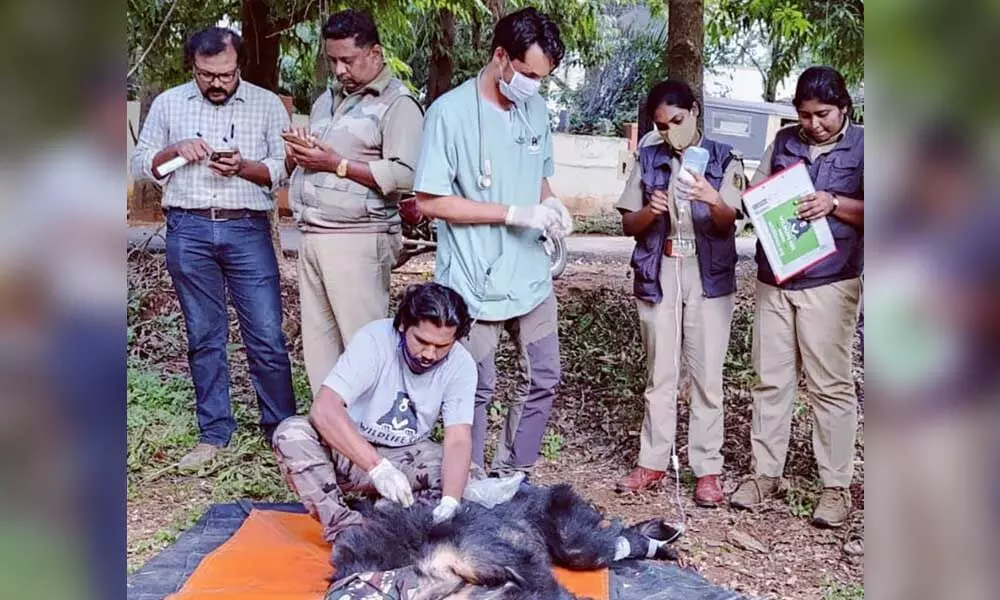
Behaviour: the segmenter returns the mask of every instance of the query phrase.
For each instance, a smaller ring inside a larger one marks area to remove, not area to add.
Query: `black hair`
[[[330,39],[337,40],[352,38],[358,47],[369,48],[376,44],[380,44],[379,34],[375,22],[369,13],[352,9],[346,9],[333,14],[329,17],[322,30],[322,36],[324,40]]]
[[[645,107],[648,118],[652,121],[655,113],[660,106],[665,105],[691,110],[696,103],[696,99],[692,90],[687,84],[677,80],[664,80],[654,85],[648,93]]]
[[[846,108],[849,116],[854,106],[843,77],[837,70],[827,66],[813,66],[805,70],[800,76],[797,82],[793,105],[798,109],[804,101],[815,100],[825,104],[835,105],[839,108]]]
[[[422,321],[428,321],[440,327],[456,327],[455,340],[466,337],[471,327],[469,311],[466,302],[454,289],[436,283],[430,282],[409,287],[404,293],[394,319],[394,328],[403,332],[410,327],[418,325]]]
[[[232,47],[237,55],[237,66],[244,65],[245,53],[244,44],[241,36],[235,30],[215,26],[199,31],[190,37],[184,46],[184,55],[185,65],[189,68],[194,67],[194,60],[196,56],[215,56],[225,51],[227,47]]]
[[[523,61],[527,50],[533,45],[537,43],[545,55],[550,60],[553,69],[559,65],[565,53],[565,47],[556,24],[545,14],[538,12],[535,8],[529,7],[509,14],[500,19],[494,26],[491,53],[501,46],[512,59]]]

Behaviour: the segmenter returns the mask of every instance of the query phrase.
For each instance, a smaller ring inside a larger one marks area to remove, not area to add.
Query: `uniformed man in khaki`
[[[692,378],[688,456],[697,480],[695,500],[700,506],[713,507],[724,501],[719,478],[722,469],[723,419],[723,369],[734,305],[737,224],[742,224],[741,193],[746,184],[741,155],[729,146],[703,137],[696,124],[699,108],[688,85],[669,80],[653,86],[646,104],[657,129],[642,139],[636,165],[616,206],[623,215],[624,232],[637,238],[632,260],[641,333],[647,356],[646,412],[641,432],[639,466],[618,484],[619,491],[646,489],[660,482],[669,466],[675,443],[678,388],[682,358]],[[689,146],[702,146],[710,155],[704,176],[682,175],[681,154]]]
[[[390,276],[402,245],[398,199],[411,189],[419,152],[423,117],[421,107],[384,61],[376,26],[369,14],[347,9],[331,16],[322,30],[326,57],[337,82],[315,102],[310,117],[309,130],[296,132],[298,139],[307,138],[308,144],[288,143],[287,153],[290,172],[294,164],[290,185],[291,204],[302,236],[299,258],[299,278],[302,318],[303,351],[309,382],[315,394],[355,332],[368,323],[388,315]]]

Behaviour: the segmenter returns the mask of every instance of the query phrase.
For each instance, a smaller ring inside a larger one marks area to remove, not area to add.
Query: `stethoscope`
[[[483,113],[481,93],[479,86],[485,67],[477,76],[475,85],[476,91],[477,115],[477,126],[479,141],[480,174],[477,180],[479,190],[489,189],[493,184],[492,161],[486,156],[485,143],[485,137],[483,131]],[[532,147],[538,147],[539,137],[517,105],[512,108],[530,133],[530,143]],[[529,141],[526,136],[521,135],[514,139],[519,145]]]

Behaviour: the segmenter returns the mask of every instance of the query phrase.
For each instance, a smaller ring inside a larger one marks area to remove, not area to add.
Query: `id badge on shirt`
[[[541,152],[541,144],[539,139],[537,136],[533,136],[529,141],[528,150],[528,156],[538,156]]]

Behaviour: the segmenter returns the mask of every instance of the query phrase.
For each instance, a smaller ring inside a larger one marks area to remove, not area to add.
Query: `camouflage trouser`
[[[378,495],[366,471],[352,463],[323,442],[306,417],[294,416],[282,421],[276,429],[273,440],[277,461],[284,477],[311,515],[323,525],[323,537],[330,543],[343,528],[361,523],[361,515],[347,507],[342,499],[342,493],[349,492]],[[387,459],[407,476],[414,491],[433,489],[441,490],[442,447],[428,439],[412,445],[401,447],[376,447],[378,454]],[[484,476],[479,466],[473,465],[470,477],[479,478]]]
[[[511,584],[490,588],[464,583],[455,573],[430,575],[420,575],[413,566],[379,572],[357,573],[331,585],[323,600],[436,600],[442,598],[462,598],[468,600],[500,600],[511,597]]]

